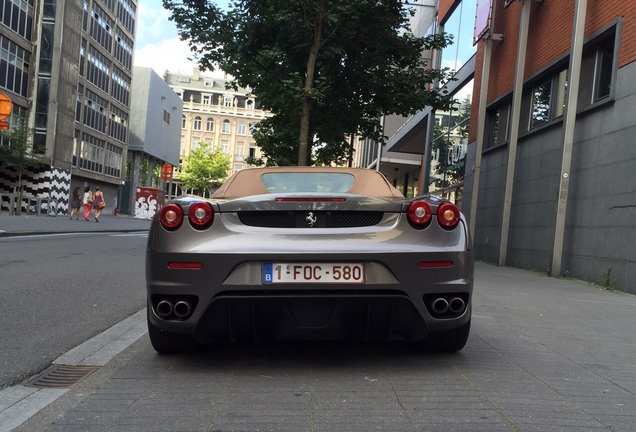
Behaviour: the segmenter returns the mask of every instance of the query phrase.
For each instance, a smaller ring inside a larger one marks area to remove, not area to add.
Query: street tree
[[[22,113],[14,116],[15,125],[12,129],[0,132],[0,165],[5,167],[17,173],[17,180],[14,184],[13,190],[13,194],[18,204],[16,210],[17,215],[21,215],[21,206],[23,195],[23,176],[32,169],[45,164],[46,161],[41,157],[32,153],[31,141],[34,131],[28,124],[28,119],[26,113]]]
[[[419,38],[410,33],[409,18],[414,11],[400,0],[235,0],[226,11],[209,0],[163,0],[164,7],[169,10],[182,38],[187,41],[201,70],[213,70],[217,67],[233,76],[232,87],[248,87],[258,96],[263,108],[273,113],[273,117],[265,119],[255,126],[255,138],[268,164],[285,165],[329,164],[349,159],[352,150],[346,137],[354,134],[380,141],[385,140],[380,127],[380,116],[390,114],[411,115],[427,106],[443,109],[449,98],[429,85],[435,81],[448,79],[447,70],[430,69],[422,51],[444,47],[451,42],[451,37],[443,34]]]
[[[230,157],[218,149],[213,150],[209,143],[200,142],[197,147],[191,150],[189,154],[184,160],[184,165],[180,172],[174,177],[184,184],[186,189],[192,190],[201,195],[206,192],[210,192],[212,188],[220,186],[227,177],[228,171],[230,168]]]

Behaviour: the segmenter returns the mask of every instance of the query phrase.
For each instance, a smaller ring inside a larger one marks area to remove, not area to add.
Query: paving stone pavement
[[[215,432],[244,431],[388,431],[466,431],[617,432],[636,431],[636,296],[604,290],[580,281],[550,278],[537,273],[477,262],[472,331],[466,348],[455,354],[420,353],[409,345],[349,343],[309,343],[253,344],[218,346],[197,355],[159,356],[152,349],[146,335],[14,430],[20,432],[211,431]]]

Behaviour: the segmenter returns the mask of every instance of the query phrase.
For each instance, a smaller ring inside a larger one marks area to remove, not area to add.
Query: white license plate
[[[361,263],[265,263],[263,266],[263,284],[280,284],[291,283],[314,284],[318,283],[327,284],[339,283],[340,284],[364,284],[364,265]]]

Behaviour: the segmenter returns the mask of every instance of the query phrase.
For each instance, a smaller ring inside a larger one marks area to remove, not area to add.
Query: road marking
[[[110,236],[114,237],[147,237],[149,233],[145,232],[141,232],[139,233],[132,233],[118,234],[114,234]]]

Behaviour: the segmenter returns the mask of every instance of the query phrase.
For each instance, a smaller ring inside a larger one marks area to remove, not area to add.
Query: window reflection
[[[549,80],[533,88],[532,99],[531,122],[530,127],[533,128],[541,125],[547,122],[550,118],[551,85],[551,81]]]

